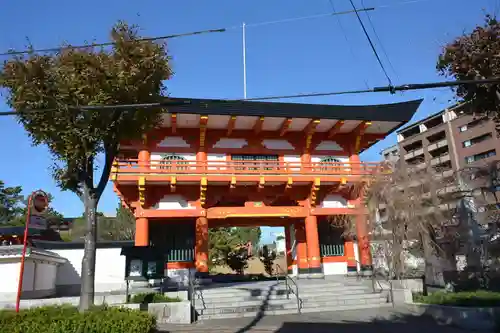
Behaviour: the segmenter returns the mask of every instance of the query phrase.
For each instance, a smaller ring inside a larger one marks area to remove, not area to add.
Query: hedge
[[[155,303],[164,303],[181,302],[181,299],[178,297],[170,297],[163,294],[157,293],[141,293],[133,295],[128,303],[138,303],[142,304]]]
[[[0,311],[0,332],[17,333],[126,333],[150,333],[155,332],[156,326],[156,321],[155,317],[145,312],[123,308],[101,307],[96,307],[84,313],[80,313],[75,307],[63,305],[64,306],[54,306],[40,307],[22,310],[18,313],[12,310],[4,310]]]
[[[479,291],[463,292],[437,292],[424,296],[421,294],[414,294],[413,297],[414,302],[420,303],[440,305],[458,306],[467,307],[500,307],[500,293],[483,290],[477,290]]]

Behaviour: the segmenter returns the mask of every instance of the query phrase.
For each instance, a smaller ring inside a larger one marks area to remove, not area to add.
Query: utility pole
[[[246,26],[245,22],[243,22],[242,27],[242,41],[243,69],[243,94],[245,100],[247,98],[247,94],[246,65]]]

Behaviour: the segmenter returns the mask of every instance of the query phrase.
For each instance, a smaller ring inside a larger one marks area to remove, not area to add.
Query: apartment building
[[[464,113],[464,109],[467,105],[462,104],[432,115],[397,132],[401,158],[406,164],[423,167],[429,166],[438,172],[442,172],[444,177],[451,176],[456,171],[470,166],[481,165],[498,159],[500,152],[500,138],[496,135],[494,123],[488,117],[475,117]]]
[[[392,146],[391,146],[382,150],[380,153],[383,158],[383,160],[388,162],[395,163],[399,160],[399,145],[397,144]]]

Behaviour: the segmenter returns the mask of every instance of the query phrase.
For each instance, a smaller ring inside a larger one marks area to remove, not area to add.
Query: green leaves
[[[4,182],[0,180],[0,223],[4,224],[9,222],[17,216],[22,213],[22,208],[20,205],[23,196],[21,195],[22,189],[20,186],[12,187],[5,187]]]
[[[438,60],[436,67],[439,74],[459,80],[465,80],[491,78],[500,76],[500,58],[498,55],[500,52],[500,25],[493,16],[486,15],[485,22],[482,26],[478,26],[469,34],[465,34],[446,45]],[[488,113],[500,121],[498,115],[500,104],[497,94],[498,84],[484,84],[482,85],[464,85],[458,86],[455,90],[458,98],[468,101],[473,101],[473,105],[469,108],[464,109],[465,112]]]
[[[111,30],[113,46],[107,49],[90,47],[82,49],[73,49],[68,45],[55,54],[41,55],[16,56],[5,62],[0,70],[0,85],[6,88],[9,93],[7,103],[18,112],[19,121],[29,133],[34,145],[46,144],[55,158],[54,175],[63,189],[68,189],[80,194],[82,184],[86,183],[87,187],[93,188],[94,159],[97,154],[104,153],[108,163],[115,157],[120,140],[140,138],[143,132],[157,125],[160,119],[161,109],[135,110],[105,110],[97,109],[83,112],[78,109],[78,105],[110,105],[159,102],[165,94],[163,82],[171,77],[170,61],[164,45],[146,41],[138,41],[137,28],[120,21]],[[25,112],[30,109],[41,109],[47,112]],[[108,176],[105,169],[104,176]]]
[[[220,228],[213,228],[209,229],[209,266],[214,266],[227,265],[232,269],[239,272],[246,267],[248,257],[245,256],[247,251],[240,245],[244,245],[250,240],[255,248],[258,244],[261,236],[261,231],[259,227],[237,227],[233,228],[227,227],[222,227]]]
[[[4,182],[0,180],[0,224],[12,226],[21,226],[25,225],[27,212],[28,198],[26,198],[21,194],[22,190],[22,186],[9,187],[5,187]],[[43,214],[47,221],[51,225],[57,225],[63,220],[63,216],[49,205],[48,209]],[[53,197],[49,192],[48,195],[49,204],[53,201]]]
[[[60,306],[51,306],[34,308],[16,313],[11,310],[4,310],[0,311],[0,325],[2,332],[23,333],[35,333],[39,332],[54,333],[71,333],[75,332],[98,333],[102,332],[117,333],[146,333],[153,332],[156,328],[156,318],[146,312],[117,307],[113,308],[101,307],[96,307],[84,313],[78,312],[76,308],[66,305]]]
[[[112,241],[123,240],[133,240],[135,236],[135,218],[129,209],[119,204],[119,205],[116,211],[116,217],[106,217],[101,213],[97,213],[98,222],[97,231],[97,240],[104,240]],[[71,238],[74,240],[79,240],[83,238],[86,230],[85,223],[85,217],[80,217],[82,218],[75,219],[73,223],[73,227],[71,231]]]

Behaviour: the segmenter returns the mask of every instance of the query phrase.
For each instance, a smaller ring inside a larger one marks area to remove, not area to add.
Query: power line
[[[345,29],[341,21],[339,16],[335,16],[340,29],[349,48],[351,54],[355,63],[359,63],[358,59],[351,44],[349,40]],[[331,6],[334,13],[336,12],[335,6],[333,2],[333,0],[329,0],[329,2]],[[363,77],[362,79],[365,84],[366,88],[369,89],[369,85],[366,79]]]
[[[371,27],[372,30],[385,57],[391,69],[396,76],[396,79],[399,80],[399,76],[393,65],[383,44],[382,41],[377,32],[374,24],[371,18],[371,16],[367,11],[365,14],[368,19],[368,22]],[[366,6],[364,4],[364,0],[361,0],[361,1],[362,6]]]
[[[273,21],[260,22],[246,25],[248,27],[252,27],[268,25],[280,23],[294,22],[296,21],[308,19],[319,18],[331,16],[337,16],[354,13],[356,11],[352,10],[347,11],[336,12],[334,10],[333,13],[329,13],[314,15],[298,17],[286,19],[277,20]],[[365,12],[372,11],[376,9],[375,7],[366,7],[364,8],[358,9],[359,12]]]
[[[500,83],[500,77],[494,77],[496,78],[477,80],[463,80],[439,82],[412,84],[407,84],[395,86],[390,85],[388,86],[375,87],[370,89],[343,91],[320,93],[310,93],[293,95],[275,96],[269,96],[257,98],[246,99],[246,101],[257,100],[286,99],[292,98],[307,97],[332,96],[335,95],[358,94],[363,93],[388,92],[392,94],[398,91],[420,90],[427,89],[449,87],[461,85],[495,84]]]
[[[353,0],[349,0],[359,22],[367,39],[376,58],[381,68],[387,79],[390,86],[392,85],[392,82],[380,58],[372,41],[358,12],[355,5],[354,4]]]
[[[56,52],[65,49],[82,49],[92,47],[107,46],[111,46],[115,44],[115,42],[106,42],[104,43],[96,43],[87,45],[83,45],[73,46],[69,45],[65,47],[61,47],[42,49],[38,49],[18,51],[11,51],[3,53],[0,53],[0,56],[16,55],[33,53]],[[151,37],[136,39],[135,41],[143,42],[144,41],[155,41],[174,38],[190,36],[209,33],[224,32],[228,29],[222,28],[220,29],[214,29],[198,31],[176,34],[169,35],[156,37]]]
[[[352,10],[333,13],[320,14],[316,15],[298,17],[279,20],[254,23],[246,24],[247,27],[254,27],[280,23],[285,23],[308,19],[348,14],[358,12],[365,12],[372,11],[376,9],[383,9],[395,6],[432,1],[430,0],[415,0],[411,1],[404,1],[397,3],[387,5],[383,5],[375,7],[361,8],[356,10]],[[104,43],[97,43],[93,44],[76,46],[58,47],[43,49],[31,49],[20,51],[11,51],[0,53],[0,56],[18,55],[22,54],[50,52],[56,52],[63,49],[80,49],[89,47],[104,46],[110,46],[114,44],[113,42],[108,42]],[[225,32],[229,30],[242,28],[240,26],[232,26],[227,28],[213,29],[192,32],[155,37],[139,39],[136,40],[141,41],[152,41],[175,38],[195,35],[200,34],[219,32]]]
[[[215,103],[239,102],[252,101],[259,101],[275,99],[285,99],[307,97],[329,96],[338,95],[369,93],[386,92],[394,93],[398,91],[420,90],[425,89],[441,88],[462,85],[500,84],[500,76],[495,78],[476,80],[464,80],[424,83],[416,83],[393,86],[386,86],[376,87],[369,89],[330,92],[314,93],[306,93],[293,95],[271,96],[267,96],[244,99],[228,100],[219,100],[213,102]],[[189,99],[183,100],[175,99],[177,100],[167,100],[163,102],[152,103],[130,104],[108,105],[76,106],[69,106],[68,109],[84,111],[101,110],[106,111],[110,110],[131,109],[140,109],[157,108],[182,105],[187,105],[192,104]],[[45,112],[58,111],[59,109],[50,108],[52,109],[29,109],[14,111],[1,112],[0,116],[11,116],[21,113],[38,112],[36,113]]]

